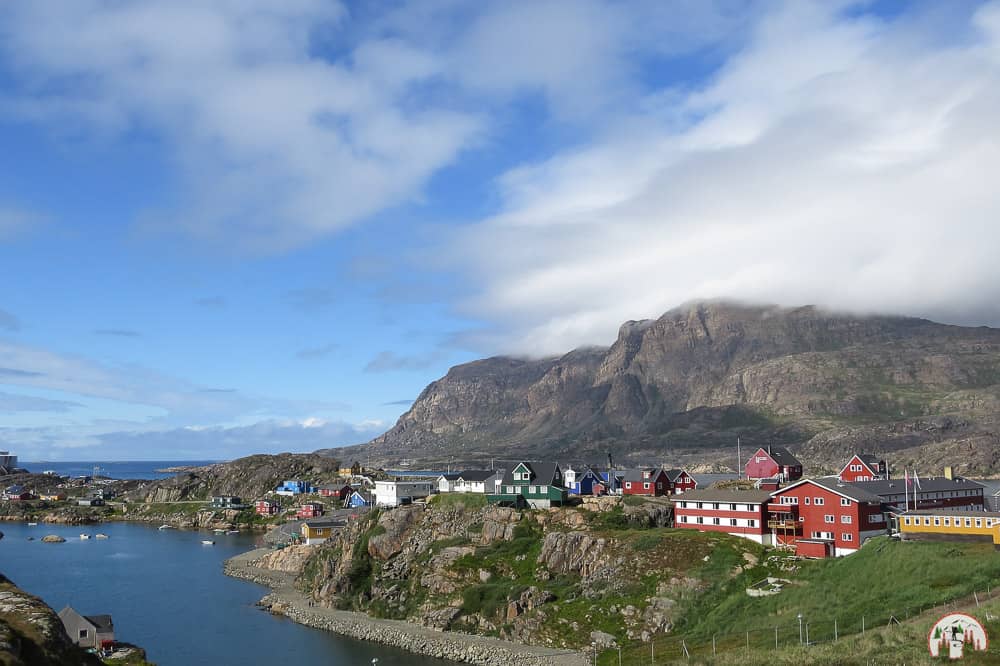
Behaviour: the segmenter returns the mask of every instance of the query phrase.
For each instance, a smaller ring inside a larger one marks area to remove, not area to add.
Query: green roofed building
[[[520,462],[504,474],[503,478],[494,493],[487,494],[487,501],[492,504],[538,508],[545,508],[564,505],[568,498],[568,491],[563,485],[562,471],[556,463],[534,462]]]

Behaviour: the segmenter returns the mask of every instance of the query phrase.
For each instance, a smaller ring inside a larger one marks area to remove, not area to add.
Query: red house
[[[684,470],[680,469],[671,469],[665,471],[667,479],[670,485],[669,490],[670,494],[678,495],[697,488],[698,484],[696,480],[688,473]]]
[[[315,502],[308,502],[300,505],[295,517],[306,519],[320,517],[324,514],[324,507],[322,504]]]
[[[770,499],[770,493],[757,490],[734,490],[709,488],[702,490],[691,490],[684,492],[680,498],[673,500],[674,505],[675,527],[704,531],[722,532],[750,539],[758,543],[771,544],[771,534],[767,524],[767,506]]]
[[[798,480],[802,476],[803,470],[802,464],[786,449],[782,447],[762,447],[745,462],[745,474],[748,479],[753,480],[776,478],[780,481],[787,482]]]
[[[622,494],[629,495],[661,496],[670,494],[670,483],[665,470],[654,468],[639,468],[625,471],[622,484]]]
[[[255,503],[255,510],[258,515],[267,516],[277,515],[281,510],[281,506],[279,503],[268,500],[257,500]]]
[[[353,487],[348,483],[341,485],[324,485],[319,487],[319,495],[326,497],[336,497],[338,500],[343,501],[353,493]]]
[[[872,454],[856,454],[851,458],[838,475],[841,481],[850,482],[880,480],[889,479],[887,461],[878,459]]]
[[[767,505],[768,522],[775,544],[795,545],[797,554],[810,557],[818,556],[821,550],[827,555],[845,555],[855,552],[868,538],[886,533],[887,527],[882,507],[882,498],[854,484],[844,483],[833,477],[818,479],[805,479],[771,493],[772,501]],[[821,548],[817,543],[823,541],[826,545]]]

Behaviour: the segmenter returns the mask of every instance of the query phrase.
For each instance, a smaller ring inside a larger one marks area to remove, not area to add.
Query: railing
[[[801,523],[793,519],[789,519],[785,520],[769,520],[767,524],[769,529],[798,530],[801,528]]]

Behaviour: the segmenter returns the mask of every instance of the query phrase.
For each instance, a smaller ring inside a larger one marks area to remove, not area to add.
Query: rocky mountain
[[[233,495],[250,500],[274,488],[286,479],[302,479],[318,483],[330,482],[338,476],[339,463],[336,459],[307,454],[294,454],[286,453],[274,455],[254,455],[228,462],[190,469],[170,478],[149,482],[129,493],[129,500],[153,503],[174,502],[193,500],[207,500],[213,495]]]
[[[101,665],[101,660],[73,645],[56,613],[41,600],[19,589],[8,579],[0,574],[0,664],[12,666],[62,666]]]
[[[497,357],[453,367],[444,377],[430,384],[390,431],[361,447],[333,450],[344,459],[364,455],[391,465],[410,458],[425,463],[484,464],[490,457],[601,461],[609,451],[619,460],[642,460],[735,467],[737,436],[746,447],[771,443],[789,446],[814,469],[834,469],[854,449],[885,454],[898,464],[913,464],[931,471],[948,462],[964,472],[985,473],[1000,469],[1000,329],[951,326],[914,318],[837,314],[810,307],[789,309],[710,302],[682,306],[655,320],[626,322],[610,348],[579,349],[560,357],[537,360]]]

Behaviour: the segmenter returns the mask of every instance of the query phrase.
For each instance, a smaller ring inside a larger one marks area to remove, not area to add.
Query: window
[[[737,524],[737,519],[733,518],[734,519],[730,519],[730,526],[736,526]]]
[[[804,503],[805,505],[809,505],[810,503],[810,497],[805,497],[804,499]]]
[[[934,526],[939,526],[941,525],[941,521],[940,517],[934,517],[933,522],[934,522]]]
[[[975,520],[975,524],[976,528],[981,528],[982,526],[982,519],[980,518],[976,518]]]
[[[644,483],[643,484],[643,488],[648,490],[650,487],[650,483],[646,482]]]
[[[749,504],[751,505],[748,505],[748,511],[756,511],[757,509],[757,505],[753,504]]]
[[[841,518],[841,523],[844,524],[851,524],[852,522],[852,516],[848,515],[842,515]]]
[[[627,482],[626,481],[625,486],[627,489],[631,489],[632,485],[632,483],[631,482]]]
[[[931,522],[931,520],[929,517],[925,517],[924,520],[924,526],[930,526]]]
[[[720,519],[718,518],[713,518],[713,524],[716,525],[720,525]]]
[[[696,518],[696,523],[699,524],[703,524],[704,520],[703,521],[703,517],[699,516],[697,517]]]
[[[90,632],[86,629],[80,629],[79,632],[79,638],[82,639],[88,638]]]
[[[537,494],[538,491],[537,486],[529,486],[529,494]]]
[[[737,505],[735,504],[730,504],[730,510],[732,511],[736,511],[737,509]]]
[[[904,517],[904,525],[910,525],[910,518],[908,517]]]
[[[848,542],[854,541],[853,540],[853,534],[849,533],[842,533],[842,540]]]
[[[851,506],[851,500],[847,498],[840,498],[840,505],[846,507]]]
[[[752,519],[751,519],[747,521],[748,526],[751,527],[756,527],[756,520]]]
[[[687,508],[687,503],[683,501],[681,501],[678,503],[680,508]]]
[[[835,521],[835,516],[831,515],[825,515],[824,518],[824,522],[829,523],[834,523]]]
[[[513,486],[506,486],[504,491],[508,494],[514,494],[515,491]]]
[[[662,490],[663,485],[662,482],[657,482],[656,485],[657,490]]]
[[[713,503],[713,504],[712,508],[717,511],[720,507],[719,503]]]
[[[701,502],[697,502],[696,504],[696,508],[698,509],[702,509],[703,507],[703,503]]]
[[[825,504],[825,502],[824,498],[820,497],[816,497],[814,500],[814,504],[818,506],[821,506]]]
[[[680,522],[683,523],[687,523],[688,521],[688,516],[685,515],[680,517]]]
[[[951,523],[950,521],[950,517],[947,517],[947,516],[943,518],[943,525],[947,527],[948,525],[949,527]]]

